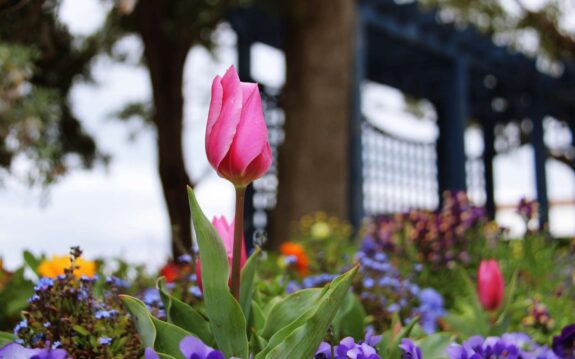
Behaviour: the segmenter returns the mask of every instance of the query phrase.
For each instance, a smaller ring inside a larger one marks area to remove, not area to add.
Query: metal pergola
[[[354,90],[354,109],[349,131],[351,161],[349,202],[352,223],[358,224],[363,216],[361,134],[362,118],[361,107],[361,83],[366,80],[394,87],[411,96],[428,99],[434,104],[438,117],[439,137],[436,144],[438,191],[466,189],[464,130],[471,117],[479,122],[483,128],[484,150],[483,155],[487,213],[493,218],[495,214],[493,167],[495,133],[495,124],[528,119],[532,122],[531,140],[534,150],[534,162],[540,225],[547,223],[549,210],[545,169],[547,153],[543,139],[543,118],[548,115],[567,121],[571,130],[575,135],[575,66],[565,63],[562,76],[555,77],[540,71],[535,60],[494,43],[490,37],[482,34],[472,27],[463,28],[440,22],[437,11],[423,10],[415,3],[399,4],[392,0],[359,0],[355,47]],[[280,19],[269,16],[256,8],[243,8],[230,13],[229,20],[238,37],[239,70],[241,78],[250,79],[250,47],[257,42],[282,49],[283,27]]]

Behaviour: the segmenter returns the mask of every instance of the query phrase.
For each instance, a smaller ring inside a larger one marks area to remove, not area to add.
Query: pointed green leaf
[[[252,299],[252,304],[250,314],[250,319],[249,323],[251,329],[254,330],[259,333],[262,331],[265,324],[265,315],[258,303],[253,300]]]
[[[131,315],[134,321],[134,323],[142,341],[142,346],[147,347],[154,348],[154,344],[156,339],[156,329],[149,313],[144,303],[138,299],[127,295],[119,295],[122,301]]]
[[[357,272],[358,267],[354,267],[353,269],[333,280],[331,284],[327,285],[321,296],[314,307],[301,315],[294,321],[283,328],[271,337],[265,349],[256,356],[256,359],[266,358],[271,359],[306,358],[313,357],[319,345],[323,339],[332,320],[340,307],[345,296],[349,289],[353,278]]]
[[[177,359],[186,359],[181,352],[179,348],[179,345],[182,339],[187,336],[192,336],[192,334],[179,327],[152,317],[152,320],[157,332],[157,336],[154,344],[154,348],[158,353],[162,353],[170,355]]]
[[[26,250],[23,253],[23,257],[25,262],[34,273],[39,276],[38,269],[38,268],[40,264],[40,260],[35,257],[30,251]]]
[[[156,286],[160,293],[161,298],[164,305],[167,316],[167,321],[191,333],[196,336],[208,345],[213,346],[215,342],[209,326],[209,322],[198,312],[194,308],[169,294],[166,289],[165,284],[165,280],[163,277],[157,280]]]
[[[344,300],[342,307],[338,312],[333,321],[333,326],[336,337],[338,339],[349,336],[356,338],[360,338],[364,336],[365,332],[365,325],[364,321],[366,314],[363,307],[354,293],[348,292]]]
[[[268,340],[283,327],[296,320],[297,318],[317,305],[318,299],[322,296],[323,290],[319,288],[308,289],[300,290],[289,295],[277,302],[270,310],[262,333],[262,337]]]
[[[246,320],[240,305],[231,294],[228,287],[229,268],[227,254],[223,243],[215,229],[202,212],[192,189],[188,186],[188,197],[201,260],[201,268],[204,298],[210,325],[218,347],[228,357],[236,356],[244,359],[248,358],[248,343],[246,329]]]
[[[254,288],[254,283],[255,275],[259,258],[260,248],[256,248],[256,249],[250,256],[246,262],[241,272],[240,291],[240,303],[243,311],[246,318],[250,318],[250,312],[251,304]]]

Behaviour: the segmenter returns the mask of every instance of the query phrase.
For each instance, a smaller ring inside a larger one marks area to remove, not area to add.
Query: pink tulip
[[[267,172],[272,160],[266,124],[264,119],[260,94],[257,84],[241,82],[235,69],[232,65],[222,77],[216,75],[212,85],[212,94],[207,122],[205,143],[208,160],[220,176],[229,180],[237,187],[244,187]]]
[[[478,272],[478,289],[479,299],[484,309],[490,311],[497,310],[502,304],[504,292],[504,280],[498,264],[495,260],[491,259],[492,260],[482,260]]]
[[[234,222],[228,223],[225,217],[221,216],[222,217],[215,217],[212,219],[212,223],[218,233],[224,244],[226,251],[230,267],[231,267],[233,256],[234,228]],[[245,246],[245,242],[242,236],[242,244],[240,260],[240,267],[243,267],[247,259],[246,251]],[[198,284],[200,288],[202,288],[201,267],[200,262],[200,258],[196,262],[196,272]]]

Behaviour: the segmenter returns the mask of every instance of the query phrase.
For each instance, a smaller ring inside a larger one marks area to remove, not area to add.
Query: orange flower
[[[286,257],[291,256],[296,258],[295,267],[300,275],[303,276],[307,275],[309,272],[309,257],[306,255],[305,250],[302,245],[292,242],[286,242],[281,245],[280,250],[281,254]]]
[[[38,267],[38,272],[41,276],[54,278],[61,274],[64,274],[64,270],[70,267],[71,262],[69,256],[53,256],[48,260],[43,260]],[[79,278],[83,275],[90,277],[94,276],[96,272],[96,265],[94,261],[87,261],[81,258],[77,258],[75,262],[77,268],[74,270],[74,274]]]
[[[171,283],[173,282],[179,277],[180,273],[180,268],[177,264],[173,263],[168,263],[160,270],[160,274],[165,277],[167,283]]]

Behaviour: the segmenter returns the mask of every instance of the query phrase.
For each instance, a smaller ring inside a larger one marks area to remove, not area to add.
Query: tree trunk
[[[192,184],[186,171],[182,147],[183,119],[183,100],[182,89],[184,65],[189,50],[191,46],[191,40],[184,34],[175,30],[173,26],[169,26],[176,14],[172,1],[140,0],[135,11],[139,31],[144,44],[144,54],[151,78],[154,103],[153,121],[157,131],[159,172],[164,196],[168,210],[171,227],[172,250],[174,258],[190,250],[192,242],[190,214],[186,192],[186,185]]]
[[[271,245],[275,246],[289,238],[291,224],[303,215],[322,210],[341,218],[346,218],[348,213],[347,193],[348,189],[348,129],[351,116],[351,100],[354,22],[356,2],[348,0],[288,0],[289,15],[286,24],[286,40],[285,47],[287,70],[284,103],[286,117],[285,130],[285,142],[280,149],[278,162],[279,186],[277,207],[272,216],[270,239]]]

